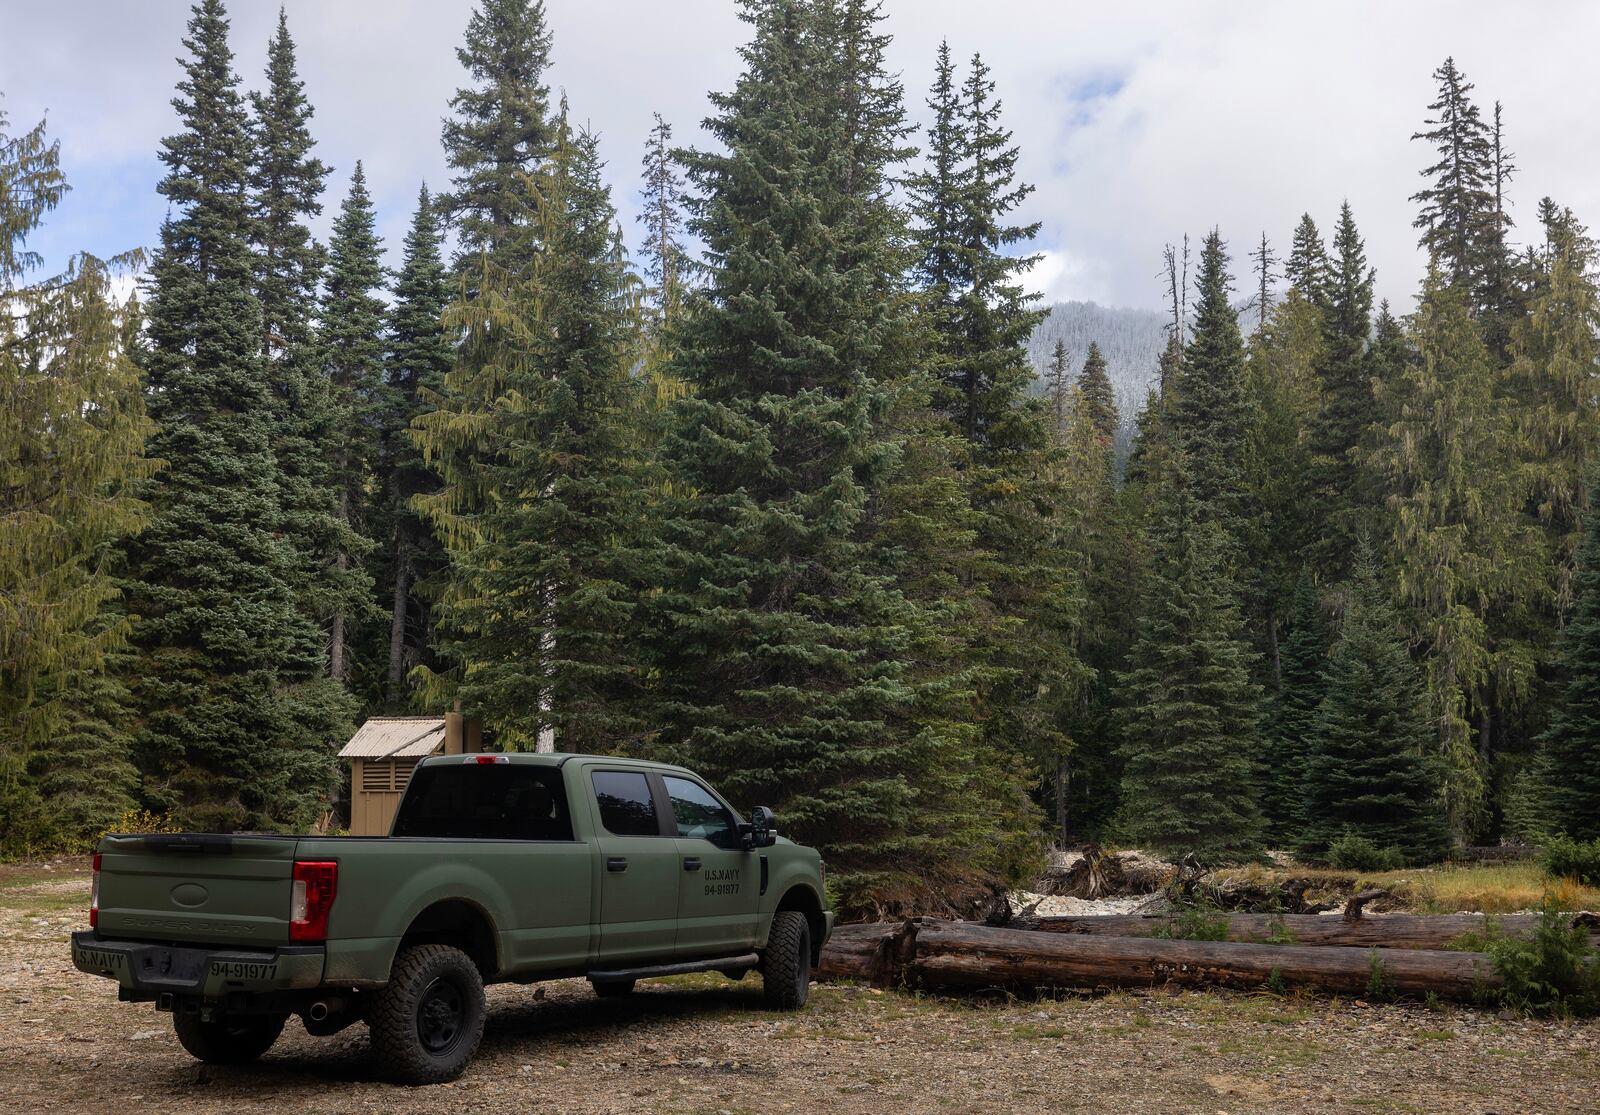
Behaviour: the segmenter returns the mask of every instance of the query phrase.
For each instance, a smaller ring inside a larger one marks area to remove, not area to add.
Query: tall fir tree
[[[1594,470],[1578,565],[1572,610],[1562,634],[1557,661],[1559,677],[1549,725],[1542,738],[1537,791],[1551,828],[1581,840],[1600,840],[1600,511],[1600,470]]]
[[[1053,436],[1059,439],[1065,438],[1068,427],[1068,419],[1077,409],[1073,395],[1073,384],[1068,351],[1064,339],[1058,338],[1053,347],[1051,356],[1046,366],[1043,387],[1049,411]]]
[[[1345,835],[1362,836],[1380,848],[1396,848],[1407,863],[1432,863],[1446,851],[1447,831],[1437,792],[1436,761],[1423,677],[1410,656],[1407,638],[1382,584],[1375,556],[1364,537],[1358,540],[1338,634],[1330,650],[1323,676],[1325,690],[1307,738],[1310,746],[1305,759],[1304,812],[1297,834],[1300,851],[1316,856],[1325,855],[1331,843]]]
[[[1419,243],[1438,263],[1446,279],[1476,294],[1481,293],[1486,242],[1492,235],[1497,221],[1495,215],[1496,180],[1492,136],[1470,94],[1474,87],[1449,56],[1433,73],[1438,89],[1437,99],[1428,106],[1427,130],[1413,134],[1412,140],[1424,140],[1434,148],[1437,159],[1420,173],[1430,183],[1410,198],[1421,206],[1413,226],[1423,231]]]
[[[147,452],[168,464],[145,488],[152,523],[129,547],[126,598],[135,620],[130,678],[140,726],[135,743],[149,800],[195,827],[304,823],[319,809],[335,777],[333,742],[347,733],[351,707],[335,682],[320,681],[321,635],[296,605],[297,558],[281,534],[284,515],[273,443],[275,408],[262,366],[261,307],[255,296],[248,183],[252,147],[220,0],[200,0],[188,22],[187,57],[174,103],[184,128],[164,141],[161,157],[168,171],[159,188],[172,206],[152,265],[146,373],[155,432]]]
[[[646,228],[640,252],[650,281],[655,312],[661,327],[670,326],[682,306],[690,261],[683,244],[684,183],[672,155],[672,127],[656,112],[642,163],[642,208],[636,220]]]
[[[526,261],[523,240],[537,203],[532,193],[537,170],[551,149],[552,128],[546,72],[549,66],[552,37],[546,23],[544,0],[481,0],[471,17],[457,57],[475,84],[457,89],[450,102],[452,114],[443,124],[442,139],[455,187],[438,198],[441,211],[452,224],[458,246],[457,271],[471,275],[474,257],[487,252],[503,266]]]
[[[447,559],[437,537],[416,512],[414,499],[437,490],[440,480],[423,459],[411,429],[418,416],[431,409],[455,355],[441,318],[451,294],[441,255],[441,239],[430,191],[423,185],[405,242],[403,260],[394,285],[394,303],[389,312],[378,461],[379,497],[385,510],[375,524],[382,529],[374,535],[391,539],[384,555],[385,566],[377,579],[390,614],[383,702],[392,709],[405,704],[408,672],[414,667],[432,665],[430,613],[426,586],[443,572]]]
[[[665,750],[692,759],[740,800],[773,803],[790,833],[826,847],[847,905],[896,907],[945,886],[959,892],[995,879],[1013,843],[1006,769],[977,747],[959,716],[928,716],[930,707],[962,701],[960,676],[907,662],[906,648],[930,646],[937,618],[877,562],[869,515],[874,497],[891,491],[898,446],[882,425],[895,392],[885,372],[900,368],[912,325],[903,293],[904,235],[887,187],[906,135],[898,83],[886,73],[878,7],[849,0],[775,0],[745,7],[753,38],[741,51],[745,67],[732,92],[715,94],[708,130],[717,149],[686,153],[694,230],[713,262],[680,337],[677,365],[694,391],[676,404],[663,453],[680,499],[664,527],[663,554],[671,569],[657,619]]]
[[[1323,672],[1329,641],[1317,590],[1304,572],[1296,585],[1288,617],[1287,634],[1282,643],[1281,666],[1276,690],[1271,697],[1271,717],[1263,736],[1263,750],[1260,764],[1263,810],[1269,823],[1268,833],[1276,846],[1287,846],[1296,840],[1308,817],[1304,798],[1307,757],[1316,740],[1316,714],[1325,691]]]
[[[1260,850],[1263,827],[1255,771],[1261,694],[1251,675],[1251,653],[1242,638],[1230,572],[1230,540],[1210,505],[1193,491],[1183,450],[1172,452],[1153,507],[1151,567],[1144,594],[1145,604],[1126,670],[1119,674],[1117,694],[1124,753],[1121,830],[1140,846],[1165,854],[1193,853],[1207,860],[1247,858]]]
[[[1321,583],[1330,585],[1346,580],[1358,536],[1371,528],[1371,508],[1366,502],[1360,472],[1360,453],[1367,431],[1378,421],[1367,352],[1371,327],[1374,273],[1367,263],[1364,244],[1347,201],[1341,208],[1326,287],[1323,338],[1316,369],[1321,395],[1309,433],[1310,455],[1306,472],[1307,492],[1317,524],[1309,560]]]
[[[334,223],[318,337],[332,420],[326,447],[339,522],[344,529],[326,575],[332,606],[328,619],[328,674],[347,684],[355,675],[352,650],[358,628],[372,613],[372,578],[364,563],[373,547],[373,482],[378,462],[382,412],[385,305],[382,296],[386,274],[381,262],[381,239],[375,232],[375,214],[361,162],[356,162],[347,194]]]
[[[1293,235],[1290,254],[1285,262],[1284,276],[1291,289],[1296,290],[1311,304],[1320,308],[1325,304],[1331,268],[1325,244],[1313,218],[1307,213],[1302,215]]]
[[[138,303],[119,304],[112,295],[112,280],[138,262],[137,256],[107,262],[81,255],[66,273],[41,282],[28,281],[39,261],[24,244],[67,190],[57,147],[40,125],[13,136],[0,113],[0,342],[0,537],[0,854],[19,855],[78,845],[112,825],[135,801],[139,776],[130,759],[126,694],[114,672],[114,660],[128,633],[108,552],[146,522],[146,509],[133,493],[156,467],[142,453],[149,432],[140,377],[128,351],[139,324]]]
[[[1114,444],[1121,421],[1106,360],[1097,343],[1090,341],[1084,364],[1079,374],[1078,384],[1082,394],[1085,413],[1102,444],[1108,447]]]

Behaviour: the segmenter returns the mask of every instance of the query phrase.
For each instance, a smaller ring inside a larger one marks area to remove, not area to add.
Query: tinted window
[[[612,834],[622,836],[659,836],[660,832],[653,800],[647,778],[642,772],[593,772],[592,779],[603,827]]]
[[[394,836],[425,837],[465,837],[510,840],[572,840],[572,833],[565,792],[558,769],[517,764],[423,765],[414,773],[392,830]]]
[[[690,780],[668,776],[663,779],[671,802],[679,836],[686,838],[703,838],[722,848],[736,847],[740,843],[735,820],[726,808],[705,788]]]

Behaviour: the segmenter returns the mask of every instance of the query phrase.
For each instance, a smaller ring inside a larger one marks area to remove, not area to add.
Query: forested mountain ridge
[[[1038,325],[1028,340],[1028,354],[1042,381],[1057,341],[1064,343],[1075,371],[1081,367],[1090,343],[1097,344],[1105,358],[1118,406],[1129,423],[1157,379],[1160,359],[1167,337],[1167,318],[1159,311],[1126,307],[1104,306],[1088,301],[1067,301],[1050,304],[1047,317]]]

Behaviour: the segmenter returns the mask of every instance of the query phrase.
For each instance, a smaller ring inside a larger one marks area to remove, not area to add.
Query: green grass
[[[1506,913],[1537,908],[1544,894],[1550,890],[1564,909],[1600,909],[1600,888],[1582,885],[1570,880],[1550,880],[1536,861],[1498,864],[1449,864],[1370,873],[1311,867],[1275,868],[1253,865],[1219,871],[1218,877],[1265,884],[1293,878],[1310,879],[1309,899],[1333,902],[1352,892],[1376,887],[1390,891],[1409,912],[1429,914],[1463,912]]]

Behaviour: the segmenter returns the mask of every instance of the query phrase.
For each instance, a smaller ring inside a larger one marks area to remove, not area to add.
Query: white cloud
[[[1244,287],[1245,249],[1263,230],[1283,245],[1303,209],[1328,227],[1345,197],[1355,208],[1383,293],[1407,308],[1420,269],[1409,201],[1428,153],[1409,140],[1434,92],[1429,72],[1449,52],[1476,83],[1485,113],[1497,96],[1505,102],[1511,148],[1519,155],[1513,216],[1531,226],[1538,197],[1546,192],[1600,223],[1600,151],[1576,139],[1590,133],[1589,52],[1600,31],[1600,4],[1507,5],[1480,0],[1318,5],[1252,0],[1085,5],[1038,0],[888,0],[893,63],[903,72],[912,111],[919,117],[938,39],[948,37],[958,58],[980,50],[992,68],[1023,155],[1022,173],[1038,187],[1021,216],[1044,222],[1038,278],[1049,296],[1157,307],[1161,244],[1218,225],[1233,244]],[[39,242],[57,260],[78,246],[103,253],[152,240],[165,205],[153,194],[158,140],[173,128],[170,102],[188,4],[178,0],[80,0],[51,4],[0,0],[0,23],[28,49],[7,52],[0,81],[13,122],[30,121],[46,109],[78,187]],[[450,94],[462,78],[454,53],[471,10],[470,0],[287,0],[323,158],[340,169],[330,184],[324,232],[356,158],[365,160],[389,248],[396,258],[419,180],[445,184],[437,131]],[[724,0],[547,0],[555,41],[552,85],[567,90],[575,115],[598,130],[619,206],[631,233],[639,155],[654,110],[674,123],[679,141],[694,140],[709,90],[730,87],[746,27]],[[246,85],[258,85],[277,3],[232,0],[233,42]]]

